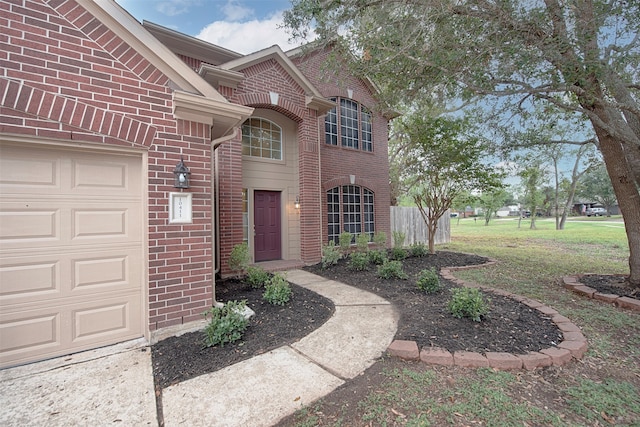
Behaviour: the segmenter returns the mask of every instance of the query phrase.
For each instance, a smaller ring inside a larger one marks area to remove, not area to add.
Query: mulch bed
[[[472,265],[485,264],[487,259],[479,256],[442,251],[432,255],[403,259],[403,268],[409,279],[383,280],[377,277],[377,269],[373,267],[366,271],[354,271],[348,267],[348,260],[342,260],[336,265],[324,270],[318,265],[305,268],[310,272],[348,284],[377,294],[392,302],[400,314],[398,329],[395,339],[415,341],[419,348],[430,347],[439,347],[451,351],[469,351],[481,353],[492,352],[506,352],[516,354],[522,354],[555,346],[562,341],[562,333],[549,317],[532,308],[508,298],[487,292],[482,292],[490,304],[490,312],[479,323],[465,318],[460,319],[453,317],[447,309],[447,304],[451,297],[450,289],[459,286],[447,280],[440,278],[443,290],[435,294],[427,294],[419,290],[416,285],[416,276],[423,269]]]
[[[631,288],[629,284],[626,280],[626,276],[620,275],[608,275],[586,274],[578,277],[579,282],[594,289],[603,294],[613,294],[623,297],[627,297],[636,299],[640,299],[640,294],[637,289]]]

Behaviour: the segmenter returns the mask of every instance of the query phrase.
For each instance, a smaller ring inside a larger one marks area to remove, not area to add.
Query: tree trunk
[[[635,183],[635,177],[628,164],[621,142],[613,137],[603,129],[593,123],[595,131],[600,141],[600,147],[605,163],[624,221],[629,247],[630,255],[629,259],[630,275],[629,280],[632,286],[640,288],[640,195]],[[597,108],[598,115],[603,119],[608,117],[607,111],[602,108]]]

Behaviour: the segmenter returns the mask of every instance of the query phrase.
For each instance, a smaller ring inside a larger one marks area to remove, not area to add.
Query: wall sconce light
[[[175,176],[174,186],[175,188],[186,189],[190,188],[189,178],[191,173],[184,163],[182,155],[180,160],[173,172]]]
[[[294,208],[296,209],[300,209],[300,203],[299,196],[296,196],[296,198],[294,204]]]

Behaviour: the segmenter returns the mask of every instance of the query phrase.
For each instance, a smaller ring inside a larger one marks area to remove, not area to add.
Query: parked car
[[[590,217],[591,216],[603,216],[607,214],[606,209],[605,209],[601,207],[594,207],[592,208],[587,208],[586,211],[586,216]]]

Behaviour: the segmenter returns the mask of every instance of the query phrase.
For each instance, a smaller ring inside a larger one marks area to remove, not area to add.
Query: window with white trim
[[[374,207],[374,193],[366,188],[354,185],[345,185],[343,186],[335,187],[327,191],[328,235],[328,241],[333,241],[338,245],[340,233],[346,231],[352,234],[355,242],[355,236],[364,232],[369,235],[370,241],[372,241],[375,230]]]
[[[325,144],[337,146],[340,140],[340,146],[365,151],[373,152],[372,128],[372,114],[368,109],[359,103],[350,99],[344,98],[331,98],[331,100],[336,102],[337,106],[329,111],[325,117]]]
[[[247,156],[278,160],[282,160],[282,129],[276,124],[266,119],[260,118],[250,118],[243,123],[242,127],[242,151],[243,155]]]

